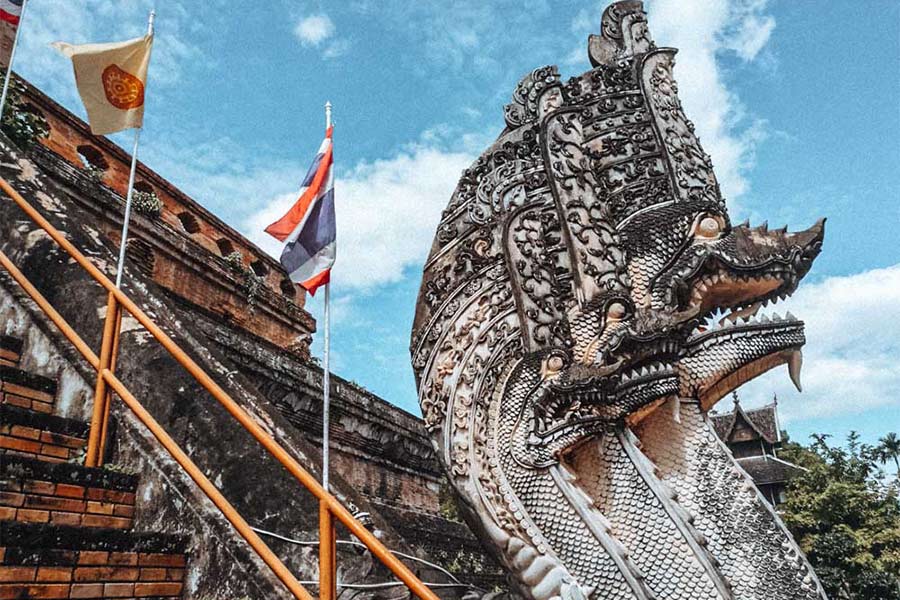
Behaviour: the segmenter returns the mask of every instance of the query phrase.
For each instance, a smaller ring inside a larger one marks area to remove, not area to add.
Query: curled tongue
[[[802,366],[802,351],[798,350],[794,350],[790,355],[788,363],[789,376],[798,391],[802,392],[802,387],[800,379],[800,375]]]

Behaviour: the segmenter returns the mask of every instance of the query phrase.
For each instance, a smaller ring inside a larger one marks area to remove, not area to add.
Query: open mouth
[[[699,307],[699,314],[709,317],[717,307],[726,307],[735,313],[735,318],[748,314],[754,314],[761,307],[771,302],[785,299],[795,291],[799,279],[791,266],[792,259],[774,260],[764,267],[756,266],[736,266],[716,261],[705,269],[703,274],[695,277],[691,285],[683,287],[680,291],[679,303],[682,307],[693,306]]]
[[[696,395],[706,409],[713,406],[718,400],[750,380],[782,364],[787,364],[789,377],[797,388],[801,390],[802,347],[805,343],[804,323],[788,312],[784,317],[778,314],[761,314],[761,309],[771,301],[765,300],[730,311],[710,313],[702,324],[695,329],[685,342],[685,356],[680,360],[681,393]]]
[[[669,396],[678,392],[678,379],[672,361],[649,361],[634,366],[619,374],[599,379],[583,378],[576,381],[555,383],[550,386],[544,397],[534,405],[534,434],[541,438],[557,437],[566,430],[591,423],[607,423],[624,419],[634,412],[662,397]]]

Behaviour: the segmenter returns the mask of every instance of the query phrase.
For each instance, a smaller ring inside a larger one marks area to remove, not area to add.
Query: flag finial
[[[147,35],[153,36],[154,32],[154,24],[156,12],[155,9],[151,9],[148,19],[148,28]]]
[[[330,101],[326,101],[325,105],[326,129],[332,126],[332,105]]]

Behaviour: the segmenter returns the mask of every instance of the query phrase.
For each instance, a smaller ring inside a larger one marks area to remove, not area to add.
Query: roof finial
[[[738,405],[740,402],[736,389],[732,393],[733,401],[735,405]]]

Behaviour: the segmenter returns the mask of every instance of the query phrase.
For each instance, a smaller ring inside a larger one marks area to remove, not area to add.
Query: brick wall
[[[18,365],[22,347],[22,341],[8,336],[0,335],[0,366],[7,366],[14,367]]]
[[[0,452],[20,456],[43,459],[52,462],[64,462],[76,459],[82,456],[87,444],[88,426],[81,422],[41,413],[36,414],[24,408],[8,404],[0,404]]]
[[[5,450],[17,455],[32,457],[40,457],[47,460],[63,462],[74,459],[82,455],[86,446],[86,440],[54,433],[50,431],[5,423],[0,423],[0,450]]]
[[[44,413],[49,413],[53,412],[53,406],[56,389],[56,382],[47,378],[27,373],[13,366],[0,366],[0,403],[9,404]]]
[[[141,598],[145,597],[166,598],[180,598],[185,564],[184,556],[154,553],[92,551],[23,551],[17,547],[0,548],[0,599],[34,598],[61,599]]]
[[[61,525],[126,529],[132,526],[135,508],[135,493],[138,483],[138,476],[103,469],[89,468],[76,464],[56,464],[28,458],[6,456],[0,466],[0,520],[8,519],[23,522],[51,523]]]
[[[145,598],[179,598],[182,590],[185,569],[184,540],[171,536],[136,534],[111,530],[86,530],[72,527],[40,526],[10,522],[0,522],[0,600],[26,598],[68,599]]]
[[[64,525],[118,528],[130,528],[133,522],[135,498],[135,493],[86,487],[68,484],[26,479],[4,484],[5,491],[0,492],[0,519],[10,519],[26,522],[49,522]]]

